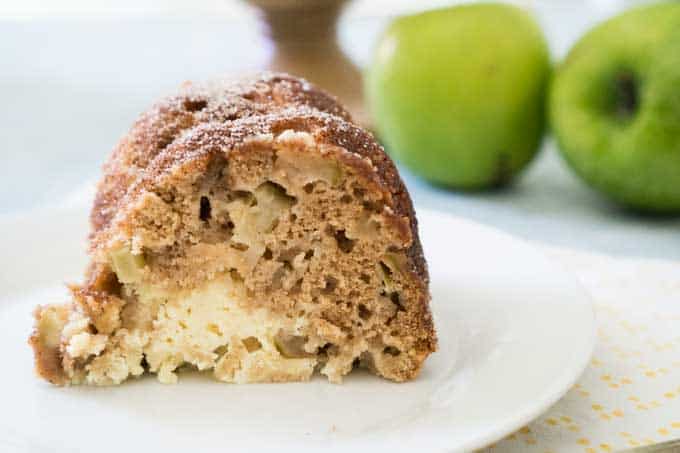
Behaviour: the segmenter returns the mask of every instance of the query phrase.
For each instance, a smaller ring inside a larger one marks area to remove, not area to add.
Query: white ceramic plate
[[[149,377],[114,388],[56,388],[33,377],[32,356],[26,342],[31,326],[31,310],[35,304],[62,301],[66,294],[60,282],[78,279],[85,264],[86,208],[84,204],[0,220],[0,321],[0,354],[3,364],[0,392],[0,452],[86,451],[91,452],[154,451],[173,452],[349,450],[366,451],[464,451],[484,446],[523,426],[560,398],[578,378],[589,358],[594,343],[594,322],[590,301],[573,279],[525,243],[487,227],[437,213],[419,211],[421,231],[431,274],[434,318],[440,341],[440,350],[428,359],[420,377],[412,383],[394,384],[362,372],[349,376],[343,385],[333,385],[318,377],[308,383],[235,385],[221,384],[199,374],[180,375],[180,385],[166,386]]]

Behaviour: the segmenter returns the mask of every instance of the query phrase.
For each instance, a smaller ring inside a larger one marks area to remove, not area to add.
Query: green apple
[[[366,89],[368,102],[378,134],[394,157],[417,174],[436,183],[463,189],[480,189],[506,184],[531,160],[539,148],[544,130],[544,100],[550,73],[549,53],[542,33],[530,14],[516,7],[498,3],[483,3],[457,6],[399,18],[390,24],[377,45],[373,62],[366,74]]]
[[[551,124],[563,155],[572,168],[589,184],[618,202],[638,210],[654,212],[680,212],[680,2],[666,2],[630,10],[600,25],[589,32],[574,46],[556,72],[550,91],[549,112]]]

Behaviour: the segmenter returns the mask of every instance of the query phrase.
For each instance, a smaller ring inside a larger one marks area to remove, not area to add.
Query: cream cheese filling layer
[[[147,286],[140,286],[137,290],[139,304],[159,307],[145,351],[146,359],[152,372],[157,372],[161,382],[173,382],[177,379],[174,371],[179,365],[190,364],[201,370],[214,368],[214,374],[219,380],[237,383],[309,379],[318,360],[314,357],[285,357],[282,353],[281,338],[300,336],[303,319],[294,320],[272,314],[267,309],[248,307],[243,303],[246,299],[243,288],[228,276],[221,276],[198,289],[168,293],[164,290]]]
[[[266,309],[248,306],[243,285],[226,274],[218,277],[195,289],[172,291],[142,283],[126,284],[124,291],[136,296],[125,307],[122,314],[122,327],[112,336],[88,333],[86,319],[73,319],[68,322],[62,338],[65,349],[73,359],[87,361],[84,376],[72,376],[74,382],[85,381],[91,384],[104,385],[119,383],[131,375],[136,376],[143,374],[142,360],[146,360],[149,371],[154,372],[162,383],[176,383],[178,367],[190,366],[200,370],[212,370],[218,380],[237,383],[307,380],[313,373],[318,361],[317,356],[304,350],[306,340],[302,335],[302,329],[307,321],[303,318],[293,319],[273,313]]]

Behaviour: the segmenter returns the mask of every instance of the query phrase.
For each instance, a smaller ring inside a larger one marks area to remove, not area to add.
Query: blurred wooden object
[[[338,97],[349,110],[357,123],[368,127],[363,101],[361,72],[342,51],[337,41],[336,28],[340,13],[347,0],[247,0],[253,5],[259,8],[266,33],[272,44],[274,51],[268,69],[286,72],[303,77]]]

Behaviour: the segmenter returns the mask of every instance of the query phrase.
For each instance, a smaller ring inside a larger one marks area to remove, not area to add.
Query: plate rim
[[[424,207],[416,208],[416,215],[419,223],[422,217],[438,218],[476,228],[504,240],[512,241],[518,245],[527,253],[534,255],[534,257],[547,263],[556,270],[560,270],[564,280],[569,282],[573,289],[580,294],[582,303],[588,307],[588,311],[590,324],[588,340],[580,355],[580,360],[573,360],[569,372],[563,373],[541,392],[544,396],[533,400],[533,404],[527,403],[520,414],[507,420],[504,424],[496,425],[496,429],[454,448],[461,451],[475,450],[487,447],[527,425],[544,413],[552,406],[564,397],[585,371],[593,355],[596,343],[596,322],[594,302],[591,295],[572,273],[540,248],[540,243],[531,241],[511,234],[491,225],[441,211]],[[451,448],[442,447],[441,452],[451,451]]]

